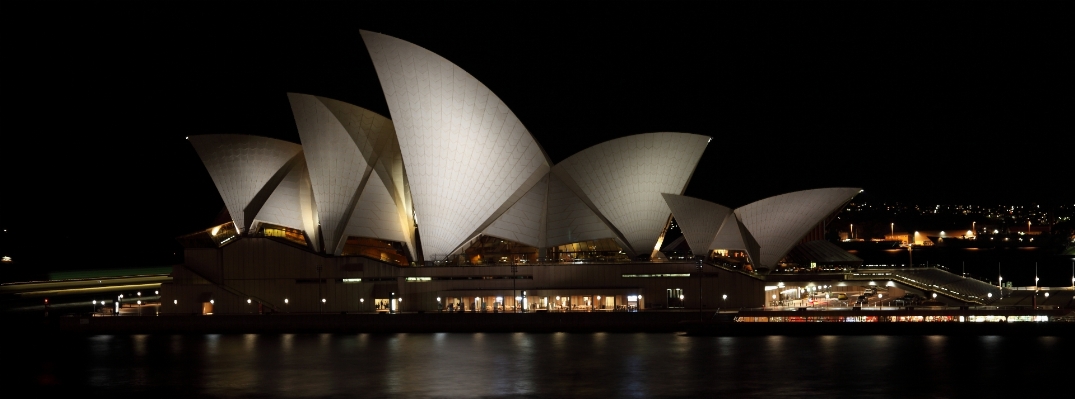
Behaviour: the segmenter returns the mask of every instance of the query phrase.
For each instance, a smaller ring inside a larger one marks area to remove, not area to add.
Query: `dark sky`
[[[505,101],[556,162],[603,140],[661,130],[713,136],[686,194],[734,207],[786,191],[835,186],[864,187],[864,200],[933,203],[1051,203],[1070,200],[1072,82],[1070,9],[1060,2],[861,2],[578,3],[514,2],[310,4],[108,2],[82,3],[3,2],[4,58],[0,217],[5,233],[0,249],[30,264],[51,255],[50,264],[129,263],[175,250],[174,236],[206,227],[224,205],[184,135],[222,133],[252,134],[299,141],[285,94],[290,91],[331,97],[388,115],[387,105],[358,30],[379,31],[423,46],[466,69]]]

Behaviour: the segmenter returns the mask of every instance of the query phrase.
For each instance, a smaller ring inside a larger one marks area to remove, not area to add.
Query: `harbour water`
[[[548,333],[438,333],[430,334],[346,334],[114,335],[53,338],[21,338],[4,346],[7,388],[29,386],[41,394],[77,397],[267,397],[276,398],[411,397],[769,397],[859,398],[866,397],[956,397],[985,398],[1032,392],[1070,392],[1071,362],[1075,347],[1069,337],[828,336],[690,337],[675,333]]]

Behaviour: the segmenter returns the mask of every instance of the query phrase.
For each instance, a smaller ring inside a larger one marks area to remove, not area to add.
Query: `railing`
[[[279,312],[281,310],[270,303],[263,300],[259,297],[248,295],[225,284],[214,282],[198,272],[194,269],[185,267],[186,270],[201,278],[207,282],[241,298],[244,297],[258,302],[259,303],[275,312]]]
[[[879,277],[895,280],[907,285],[923,290],[936,292],[965,302],[974,303],[981,305],[985,305],[985,299],[977,296],[956,291],[948,288],[948,286],[961,282],[963,280],[958,280],[941,284],[934,284],[923,281],[919,281],[910,277],[901,275],[897,272],[903,271],[928,270],[938,270],[947,273],[949,272],[940,269],[930,268],[906,268],[889,272],[890,271],[878,271],[864,270],[847,274],[844,280],[870,280]]]
[[[509,261],[501,262],[484,262],[478,263],[464,262],[462,263],[450,261],[425,261],[422,267],[470,267],[493,266],[525,266],[529,265],[542,266],[572,265],[575,264],[649,264],[672,263],[693,263],[692,260],[618,260],[614,259],[598,260],[584,260],[562,261],[550,258],[540,258],[534,261],[529,261],[523,262],[517,261],[513,262]]]
[[[1031,286],[1026,287],[1003,287],[1007,291],[1075,291],[1075,287],[1049,287]]]

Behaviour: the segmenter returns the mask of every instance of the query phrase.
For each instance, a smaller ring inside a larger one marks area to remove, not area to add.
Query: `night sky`
[[[334,98],[390,115],[359,29],[381,32],[425,47],[467,70],[506,102],[556,163],[591,145],[626,135],[660,131],[687,132],[713,136],[685,194],[734,207],[787,191],[836,186],[865,187],[862,200],[922,203],[1054,203],[1070,200],[1072,80],[1070,10],[1060,2],[820,3],[816,2],[628,3],[407,3],[267,5],[252,3],[3,3],[5,107],[0,135],[0,224],[5,231],[0,249],[22,264],[53,269],[168,264],[179,247],[173,237],[209,226],[224,204],[185,136],[222,133],[253,134],[299,142],[285,93],[299,92]]]

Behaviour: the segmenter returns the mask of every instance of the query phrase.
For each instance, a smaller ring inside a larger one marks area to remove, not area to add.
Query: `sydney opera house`
[[[765,304],[765,270],[778,265],[795,246],[817,236],[820,226],[861,190],[857,188],[826,188],[789,193],[761,200],[736,209],[682,195],[711,137],[663,132],[632,135],[597,144],[554,164],[513,112],[481,82],[446,59],[407,41],[363,30],[362,35],[387,100],[390,117],[330,98],[294,93],[288,95],[301,144],[250,135],[213,134],[188,137],[225,203],[227,222],[178,238],[185,248],[185,260],[161,288],[161,313],[347,312],[402,311],[609,311],[686,307],[756,307]],[[671,259],[660,252],[673,217],[695,259]]]

